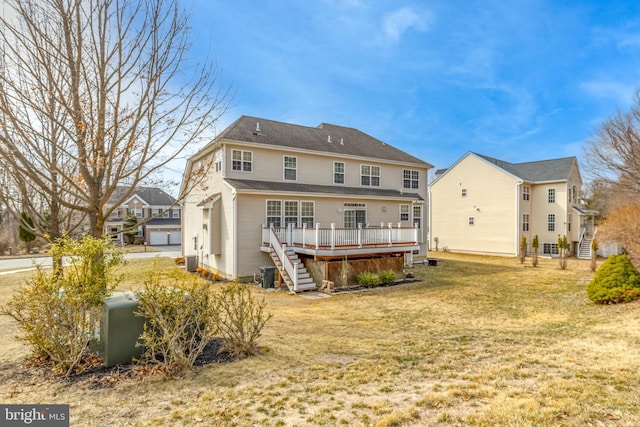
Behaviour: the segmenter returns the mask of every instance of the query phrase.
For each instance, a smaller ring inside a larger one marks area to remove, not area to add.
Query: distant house
[[[404,263],[426,255],[427,175],[431,165],[356,129],[328,124],[311,127],[243,116],[221,133],[215,140],[189,159],[185,172],[187,176],[207,164],[213,165],[202,187],[192,191],[183,203],[184,255],[197,256],[199,265],[231,278],[250,279],[263,267],[276,266],[285,284],[295,291],[316,288],[323,281],[352,281],[360,269],[392,269],[401,277]]]
[[[135,216],[139,224],[136,231],[135,242],[140,244],[145,243],[149,245],[181,245],[181,209],[174,198],[161,189],[153,187],[136,187],[125,202],[117,208],[105,223],[105,233],[111,235],[114,240],[125,242],[125,237],[123,233],[126,218],[130,214]],[[131,188],[122,186],[118,188],[110,200],[117,200]]]
[[[463,252],[514,256],[518,254],[521,238],[525,236],[529,253],[533,236],[538,235],[540,254],[553,255],[558,254],[557,237],[566,235],[571,245],[571,252],[577,256],[588,258],[591,252],[591,242],[594,232],[593,211],[584,210],[580,195],[582,183],[577,158],[571,157],[514,164],[469,151],[448,169],[438,170],[430,187],[431,206],[430,223],[430,248]]]

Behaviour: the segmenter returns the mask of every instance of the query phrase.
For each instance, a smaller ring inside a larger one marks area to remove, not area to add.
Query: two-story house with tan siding
[[[135,241],[140,244],[144,243],[157,246],[166,245],[180,245],[182,240],[181,229],[181,207],[176,204],[176,199],[158,187],[136,187],[118,186],[109,201],[120,200],[129,192],[128,197],[113,213],[105,223],[105,233],[111,236],[113,240],[124,242],[125,239],[123,233],[126,217],[130,214],[136,217],[138,224]]]
[[[317,287],[323,279],[344,285],[355,280],[358,271],[393,269],[400,278],[403,265],[416,257],[427,257],[426,226],[429,164],[356,129],[328,124],[309,127],[244,116],[233,123],[213,141],[188,160],[185,177],[206,165],[212,165],[203,184],[191,191],[183,203],[183,251],[186,256],[197,256],[198,264],[230,278],[250,279],[265,266],[276,266],[281,279],[290,289],[298,291]]]
[[[511,163],[475,153],[469,152],[448,169],[438,170],[430,187],[430,247],[434,249],[473,253],[515,256],[519,253],[521,238],[526,237],[528,251],[530,251],[533,237],[538,236],[540,254],[553,255],[558,254],[557,237],[566,235],[571,245],[571,252],[582,257],[590,257],[594,212],[583,210],[580,195],[582,182],[577,159],[573,157],[520,163]]]

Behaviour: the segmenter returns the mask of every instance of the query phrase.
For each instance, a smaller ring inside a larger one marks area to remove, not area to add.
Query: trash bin
[[[136,294],[130,291],[115,293],[103,299],[100,327],[100,339],[102,358],[105,366],[110,367],[118,364],[131,362],[135,358],[139,358],[144,351],[143,347],[136,346],[144,327],[145,318],[133,314],[138,310],[139,304]]]
[[[196,270],[198,266],[198,257],[195,255],[191,255],[189,256],[185,256],[185,267],[187,272],[196,272]]]
[[[274,283],[275,275],[275,266],[261,266],[260,269],[260,276],[262,288],[266,288],[265,289],[273,287]]]

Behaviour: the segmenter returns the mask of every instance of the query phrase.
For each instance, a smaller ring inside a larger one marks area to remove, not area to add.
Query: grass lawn
[[[265,351],[255,358],[203,367],[178,380],[153,377],[138,379],[114,377],[112,382],[97,383],[89,378],[74,382],[37,375],[24,366],[28,350],[13,337],[18,332],[13,319],[0,316],[0,403],[70,403],[72,426],[130,425],[275,426],[406,426],[636,426],[640,424],[640,303],[597,307],[586,298],[585,286],[591,278],[588,261],[568,260],[568,270],[560,270],[556,260],[542,259],[538,268],[525,267],[513,259],[438,253],[439,266],[413,268],[419,282],[317,299],[255,289],[255,294],[265,298],[274,317],[265,329],[260,342]],[[157,262],[159,268],[173,269],[171,260],[132,260],[127,267],[123,289],[137,288],[141,277]],[[0,276],[0,304],[5,304],[27,274]]]

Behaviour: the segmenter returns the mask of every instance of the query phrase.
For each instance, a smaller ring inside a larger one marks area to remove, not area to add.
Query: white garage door
[[[173,231],[169,232],[163,231],[152,231],[149,237],[150,245],[160,246],[169,244],[172,245],[181,245],[181,231]]]
[[[149,237],[150,239],[150,244],[153,245],[167,245],[167,233],[165,232],[151,232]]]
[[[174,245],[180,245],[181,243],[181,232],[179,231],[172,231],[169,237],[169,244]]]

